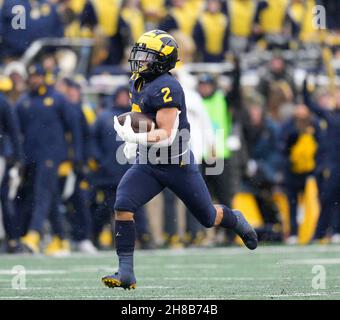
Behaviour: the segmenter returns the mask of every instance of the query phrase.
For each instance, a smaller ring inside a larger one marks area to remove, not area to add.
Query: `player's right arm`
[[[179,121],[179,117],[180,111],[176,108],[172,108],[170,109],[162,109],[157,112],[156,117],[157,127],[146,133],[135,133],[131,126],[131,120],[130,116],[127,116],[124,125],[120,125],[118,121],[117,117],[114,117],[114,127],[118,134],[125,142],[132,143],[147,145],[156,144],[160,147],[170,146],[173,142],[175,138],[178,129]]]
[[[329,116],[330,111],[323,108],[318,105],[317,103],[313,101],[311,97],[312,93],[312,90],[309,89],[308,78],[307,76],[303,83],[303,96],[305,105],[309,108],[309,110],[317,115],[318,116],[327,119]]]
[[[180,107],[183,96],[183,92],[180,86],[177,82],[171,81],[164,86],[158,85],[154,87],[145,95],[145,99],[150,106],[152,106],[153,110],[156,114],[156,122],[157,126],[147,133],[134,133],[131,127],[131,118],[127,117],[123,126],[121,126],[116,118],[114,119],[115,123],[115,128],[119,136],[126,142],[135,143],[145,145],[157,144],[157,146],[162,147],[170,146],[173,142],[176,136],[179,125],[179,121]]]
[[[176,108],[164,108],[166,109],[161,109],[157,112],[156,117],[157,128],[150,131],[147,136],[147,141],[150,143],[161,143],[165,144],[169,146],[171,145],[176,135],[178,129],[179,121],[179,110]]]
[[[161,84],[156,86],[149,98],[151,101],[156,113],[156,128],[150,131],[147,139],[149,143],[156,143],[162,146],[170,146],[174,141],[179,125],[180,106],[182,102],[183,95],[183,91],[178,82],[171,80],[169,82],[165,81]]]

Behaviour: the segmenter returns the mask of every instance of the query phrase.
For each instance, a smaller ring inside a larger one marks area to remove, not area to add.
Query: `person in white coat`
[[[191,75],[181,68],[172,73],[177,77],[183,87],[185,93],[188,119],[190,123],[191,139],[190,146],[196,161],[200,166],[204,157],[210,155],[211,161],[214,161],[215,138],[211,122],[203,104],[202,98],[194,88],[196,87],[196,78]],[[166,189],[164,193],[165,208],[164,213],[164,230],[169,247],[178,247],[180,246],[178,234],[178,228],[176,206],[176,197],[172,192]],[[197,246],[202,245],[205,238],[205,228],[203,228],[187,209],[186,216],[185,244],[189,246]]]

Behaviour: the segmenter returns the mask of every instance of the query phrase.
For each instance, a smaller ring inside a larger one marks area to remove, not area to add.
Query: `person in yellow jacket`
[[[289,34],[287,26],[288,17],[287,14],[289,4],[289,0],[261,0],[258,4],[255,16],[254,23],[254,39],[260,47],[270,49],[274,47],[288,48],[289,38]]]
[[[81,26],[89,29],[93,32],[96,32],[96,38],[100,37],[104,38],[105,46],[106,47],[103,53],[100,63],[107,65],[116,65],[121,63],[123,59],[125,47],[130,43],[130,29],[129,27],[120,14],[120,0],[87,0],[81,15]]]
[[[146,29],[149,30],[155,29],[158,25],[165,17],[167,13],[166,6],[166,0],[140,0],[140,3],[141,9],[143,13],[146,25]]]
[[[314,19],[314,9],[316,5],[316,0],[308,0],[304,1],[300,0],[293,0],[289,7],[288,15],[292,30],[292,34],[293,38],[302,43],[320,43],[321,37],[320,30],[316,28],[313,23]]]
[[[194,27],[201,8],[200,6],[197,6],[197,3],[200,4],[201,0],[171,0],[171,4],[170,8],[169,13],[160,23],[158,27],[160,29],[167,32],[171,32],[176,30],[180,30],[183,33],[189,36],[192,36],[193,30]],[[191,4],[194,1],[196,1],[196,5]]]
[[[138,0],[125,0],[122,5],[121,16],[128,25],[129,25],[131,32],[133,42],[136,42],[141,34],[145,32],[145,21],[143,13],[140,6],[140,1]]]
[[[65,25],[65,37],[70,38],[90,38],[94,36],[90,29],[85,26],[81,26],[81,16],[86,4],[86,0],[69,0],[59,4],[59,10],[62,14],[63,18],[63,21]]]
[[[230,1],[223,0],[223,9],[229,18],[230,20],[230,48],[233,52],[238,54],[247,50],[248,50],[250,41],[253,31],[255,15],[257,11],[257,2],[252,0],[228,0]]]
[[[220,0],[209,0],[207,3],[207,8],[201,15],[195,26],[193,36],[196,44],[197,52],[202,55],[202,60],[205,62],[220,62],[224,60],[225,54],[228,48],[229,25],[229,21],[225,13],[221,12],[221,4]]]
[[[302,194],[306,186],[307,178],[315,173],[317,162],[317,151],[320,143],[320,129],[318,121],[311,114],[306,105],[300,103],[295,106],[294,117],[282,125],[280,132],[279,147],[282,157],[282,172],[284,176],[284,180],[283,185],[289,202],[290,212],[290,235],[286,241],[289,244],[296,244],[299,226],[298,221],[298,196]]]

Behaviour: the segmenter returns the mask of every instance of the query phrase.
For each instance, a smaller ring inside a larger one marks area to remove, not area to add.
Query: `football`
[[[137,133],[143,133],[151,131],[152,128],[155,127],[155,124],[151,118],[139,112],[128,112],[118,116],[118,120],[121,125],[123,125],[128,114],[131,118],[131,126],[134,132]]]

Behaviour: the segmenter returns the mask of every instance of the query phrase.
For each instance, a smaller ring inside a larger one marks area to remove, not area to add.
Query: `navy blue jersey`
[[[69,158],[67,154],[67,142],[64,135],[69,131],[72,135],[72,145],[74,154],[73,161],[81,161],[81,143],[79,140],[80,134],[78,125],[76,125],[74,115],[71,108],[65,98],[51,87],[48,87],[44,92],[38,93],[28,93],[21,98],[17,104],[16,109],[23,138],[23,147],[25,160],[26,164],[37,163],[47,160],[52,160],[57,164]]]
[[[132,77],[130,81],[130,91],[131,95],[132,111],[141,112],[151,118],[156,124],[156,115],[158,111],[164,108],[176,108],[180,111],[178,132],[173,143],[170,147],[160,148],[155,152],[149,152],[149,161],[150,159],[150,153],[155,154],[160,162],[178,158],[183,154],[187,152],[189,148],[190,134],[190,125],[188,121],[187,115],[184,92],[179,82],[170,73],[166,73],[149,82],[143,82],[142,78],[138,77],[137,79]],[[145,154],[140,146],[139,151],[139,155],[144,157]],[[149,147],[145,150],[150,151],[150,149],[155,147]]]
[[[13,158],[17,161],[21,160],[22,156],[22,148],[21,143],[19,139],[19,123],[15,112],[13,107],[9,103],[7,99],[4,94],[0,92],[0,156],[8,156],[8,149],[11,149]]]

